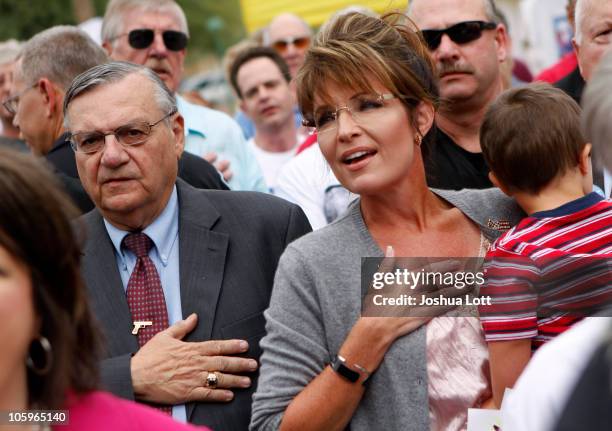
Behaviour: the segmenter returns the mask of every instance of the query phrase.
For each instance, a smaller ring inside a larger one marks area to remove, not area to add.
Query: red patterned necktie
[[[128,282],[127,291],[127,299],[133,322],[151,322],[153,324],[139,327],[137,335],[140,348],[156,334],[168,327],[168,318],[166,305],[160,279],[154,264],[148,254],[153,245],[152,241],[145,233],[129,233],[123,240],[125,248],[135,254],[137,258],[136,264]]]
[[[136,255],[137,259],[136,264],[128,282],[127,291],[127,299],[133,322],[151,322],[152,324],[144,326],[139,326],[137,334],[139,347],[141,347],[159,332],[168,328],[168,317],[165,299],[158,273],[153,262],[148,254],[153,245],[152,240],[145,234],[140,232],[128,234],[123,241],[124,247]],[[168,414],[172,412],[171,406],[157,406],[157,408]]]

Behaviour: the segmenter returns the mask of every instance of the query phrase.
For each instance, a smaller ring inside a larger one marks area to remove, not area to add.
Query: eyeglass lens
[[[144,49],[149,47],[153,43],[155,35],[154,30],[150,29],[137,29],[129,32],[128,35],[128,41],[131,47],[138,49]],[[187,46],[188,39],[185,33],[172,30],[166,30],[161,34],[166,48],[172,51],[179,51],[183,49]]]
[[[114,135],[119,143],[126,146],[136,145],[145,141],[151,131],[151,126],[146,123],[136,123],[120,127],[114,131],[109,133],[95,132],[80,133],[72,135],[72,141],[79,151],[86,153],[91,153],[99,151],[104,147],[106,135]]]
[[[153,127],[157,125],[167,118],[175,114],[178,110],[174,109],[157,121],[153,123],[139,122],[131,123],[120,127],[111,132],[85,132],[72,134],[70,140],[73,150],[89,154],[97,152],[103,149],[105,145],[105,138],[110,135],[114,135],[119,143],[124,146],[133,146],[144,143],[151,133]]]
[[[274,49],[280,52],[284,52],[288,49],[289,45],[293,44],[296,48],[300,49],[304,49],[308,47],[310,43],[310,38],[305,36],[306,37],[293,38],[289,38],[276,41],[272,45]]]
[[[384,112],[383,108],[385,104],[384,96],[375,94],[369,95],[360,95],[349,100],[346,105],[334,108],[329,107],[317,110],[314,115],[314,122],[319,134],[325,134],[338,128],[338,117],[343,109],[349,112],[355,122],[363,124],[375,121],[378,115]],[[390,93],[386,99],[395,98]]]

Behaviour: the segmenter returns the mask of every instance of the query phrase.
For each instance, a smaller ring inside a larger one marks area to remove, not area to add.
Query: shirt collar
[[[202,127],[196,122],[190,121],[195,117],[201,116],[201,113],[197,113],[192,110],[191,104],[181,97],[180,95],[176,94],[175,97],[176,97],[177,105],[178,110],[184,118],[185,124],[185,136],[191,135],[195,135],[204,139],[208,138],[203,127]]]
[[[178,235],[178,201],[176,185],[175,185],[169,200],[166,206],[160,215],[148,226],[142,231],[153,241],[154,245],[158,252],[159,257],[163,264],[167,265],[170,252]],[[130,232],[119,229],[104,219],[105,226],[117,254],[123,260],[124,255],[121,246],[123,240]]]
[[[551,217],[560,217],[578,212],[591,206],[605,199],[595,192],[591,192],[591,193],[553,209],[536,212],[530,215],[533,217],[540,218]]]

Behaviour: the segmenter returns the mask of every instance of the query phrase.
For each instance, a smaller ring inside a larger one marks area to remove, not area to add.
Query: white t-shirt
[[[277,186],[276,195],[299,205],[308,218],[313,230],[323,227],[345,212],[350,202],[357,197],[346,190],[338,181],[321,153],[318,143],[309,147],[296,156],[283,167],[277,179]]]
[[[249,139],[247,142],[249,146],[254,154],[262,172],[270,193],[275,194],[277,183],[277,178],[281,169],[295,154],[299,145],[301,137],[298,135],[297,143],[295,147],[290,150],[283,152],[272,152],[264,150],[256,145],[254,138]]]

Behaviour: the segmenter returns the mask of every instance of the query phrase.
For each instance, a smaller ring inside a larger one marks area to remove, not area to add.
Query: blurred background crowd
[[[303,2],[297,1],[276,1],[234,0],[221,2],[184,0],[178,2],[185,11],[190,31],[190,40],[183,81],[180,90],[184,92],[194,92],[214,108],[233,113],[236,109],[235,98],[223,69],[223,58],[228,49],[247,37],[260,44],[262,29],[277,15],[284,12],[292,12],[301,17],[315,31],[331,16],[337,11],[353,5],[364,6],[378,13],[406,9],[408,0],[374,0],[359,2],[344,0]],[[520,79],[527,81],[571,51],[572,26],[567,17],[565,0],[499,0],[496,5],[504,13],[513,42],[513,56],[521,62],[517,72]],[[78,25],[96,40],[100,41],[101,18],[106,6],[106,0],[58,0],[50,3],[40,0],[26,3],[14,0],[1,0],[0,5],[0,40],[26,40],[38,32],[54,25],[65,24]]]

